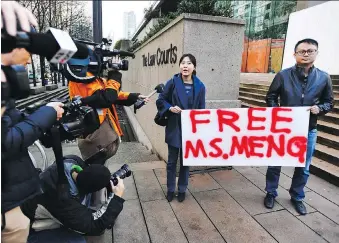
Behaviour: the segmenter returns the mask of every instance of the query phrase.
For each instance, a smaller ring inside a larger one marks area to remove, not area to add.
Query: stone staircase
[[[338,186],[339,186],[339,76],[337,75],[332,77],[334,96],[334,109],[329,113],[324,116],[320,116],[318,120],[318,135],[315,153],[310,170],[312,173]],[[253,81],[243,80],[240,85],[239,99],[242,101],[242,107],[262,107],[266,106],[265,97],[270,84],[269,80],[261,81],[257,80]]]

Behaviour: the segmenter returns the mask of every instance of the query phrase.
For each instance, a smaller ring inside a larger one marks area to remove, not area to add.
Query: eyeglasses
[[[297,51],[296,54],[298,54],[300,56],[305,56],[306,53],[310,56],[314,55],[317,51],[318,50],[311,49],[306,51],[305,50]]]

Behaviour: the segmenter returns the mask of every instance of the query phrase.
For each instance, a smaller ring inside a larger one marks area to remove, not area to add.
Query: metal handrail
[[[42,156],[43,163],[42,164],[42,168],[40,168],[43,171],[47,168],[48,164],[47,156],[45,151],[43,147],[38,140],[34,142],[33,145],[35,145],[38,149]],[[28,152],[33,164],[34,164],[35,168],[39,168],[36,160],[31,152],[28,151]]]

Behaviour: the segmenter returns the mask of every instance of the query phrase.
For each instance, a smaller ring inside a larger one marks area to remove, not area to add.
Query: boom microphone
[[[135,58],[135,57],[134,53],[121,50],[113,49],[113,51],[105,50],[101,50],[103,57],[110,57],[120,55],[118,56],[125,57],[130,57]]]
[[[56,63],[64,63],[72,57],[74,58],[85,59],[87,58],[89,54],[88,49],[86,45],[74,42],[77,50],[74,54],[71,50],[76,50],[71,47],[66,47],[60,43],[66,37],[60,36],[58,41],[56,37],[51,34],[47,33],[44,34],[40,33],[36,33],[18,32],[16,36],[14,37],[2,33],[2,37],[1,40],[2,44],[1,53],[6,53],[10,52],[15,48],[25,48],[28,52],[46,57],[49,62]],[[69,42],[65,44],[69,46]]]

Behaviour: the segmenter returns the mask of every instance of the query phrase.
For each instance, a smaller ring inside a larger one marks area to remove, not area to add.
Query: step
[[[242,97],[248,97],[254,99],[261,100],[265,101],[266,95],[258,93],[255,92],[256,89],[252,89],[252,91],[250,92],[245,92],[241,90],[239,91],[239,95]],[[334,106],[339,106],[339,98],[334,98]]]
[[[318,158],[325,161],[337,166],[339,166],[339,151],[321,144],[316,144],[316,147],[314,155]]]
[[[320,131],[318,131],[317,136],[317,143],[327,146],[334,149],[339,150],[339,136],[337,136],[327,133]]]
[[[317,126],[319,131],[321,131],[337,136],[339,136],[339,125],[327,122],[320,120],[318,120],[318,126]]]
[[[45,100],[46,101],[51,99],[54,98],[58,97],[62,95],[68,94],[68,90],[67,89],[63,89],[55,92],[45,92],[43,96],[35,97],[31,97],[31,98],[17,104],[16,105],[17,108],[21,110],[30,105],[36,103],[36,102]]]
[[[239,98],[238,99],[251,106],[253,105],[259,107],[266,107],[266,102],[263,100],[257,99],[246,97],[239,95]]]
[[[262,89],[258,88],[259,89],[255,89],[248,87],[240,87],[240,90],[238,91],[243,92],[250,92],[258,94],[265,95],[267,94],[267,90],[266,89]]]
[[[335,98],[339,98],[339,91],[334,90],[333,93]]]
[[[339,85],[333,85],[333,90],[335,91],[339,91]]]
[[[243,97],[247,97],[251,98],[265,101],[266,95],[265,95],[254,93],[255,92],[254,90],[251,92],[247,92],[239,91],[239,95]]]
[[[318,119],[324,121],[331,123],[338,124],[339,124],[339,114],[338,114],[331,112],[323,116],[319,116]]]
[[[325,161],[319,159],[313,156],[312,161],[310,168],[310,172],[315,175],[337,186],[339,186],[339,166],[334,165]]]
[[[240,83],[240,87],[248,88],[253,89],[260,89],[267,90],[269,89],[269,85],[254,83]]]
[[[59,88],[58,90],[48,91],[46,91],[46,92],[35,95],[31,95],[28,97],[23,99],[17,100],[15,101],[16,105],[20,105],[20,104],[24,103],[33,99],[36,99],[46,96],[57,93],[62,92],[68,91],[68,89],[63,87],[64,88]]]

